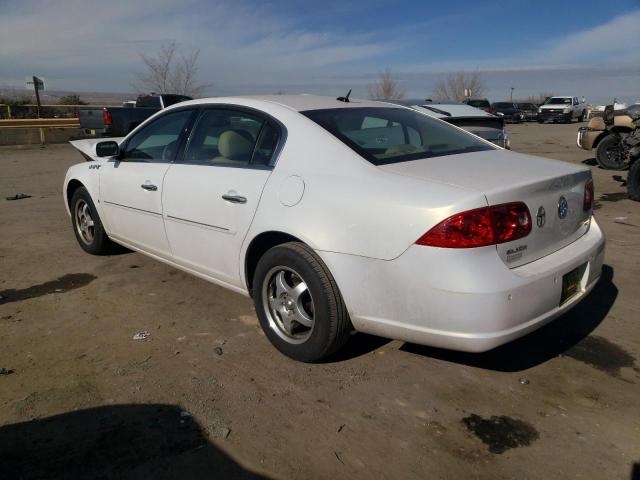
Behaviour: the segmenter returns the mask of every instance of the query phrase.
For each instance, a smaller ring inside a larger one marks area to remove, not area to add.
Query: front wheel
[[[305,362],[317,361],[335,352],[347,341],[352,328],[345,305],[334,279],[325,264],[313,250],[304,244],[296,242],[289,242],[272,248],[265,253],[258,263],[253,281],[252,292],[257,315],[263,330],[271,342],[279,351],[293,359]]]
[[[602,168],[612,170],[622,170],[626,168],[625,159],[622,142],[619,136],[612,134],[608,135],[602,139],[598,145],[596,153],[596,159],[598,163]]]
[[[80,187],[73,193],[70,205],[73,229],[77,240],[83,250],[94,255],[104,255],[110,253],[114,245],[107,236],[89,192],[84,187]]]
[[[636,201],[640,201],[640,158],[639,160],[634,161],[629,170],[627,181],[627,186],[629,198]]]

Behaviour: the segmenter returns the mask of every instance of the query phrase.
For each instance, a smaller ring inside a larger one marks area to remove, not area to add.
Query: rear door
[[[279,126],[258,112],[221,107],[203,109],[193,128],[181,161],[171,166],[165,178],[162,196],[165,226],[174,261],[186,267],[233,285],[240,286],[240,249],[257,207],[265,184],[272,170],[272,158],[282,135]]]
[[[100,170],[100,195],[103,206],[104,220],[111,236],[146,251],[166,258],[170,258],[170,251],[164,228],[162,216],[162,188],[164,176],[175,157],[179,140],[185,133],[191,118],[194,113],[194,109],[183,109],[162,115],[147,125],[122,144],[123,153],[118,157],[105,162]]]

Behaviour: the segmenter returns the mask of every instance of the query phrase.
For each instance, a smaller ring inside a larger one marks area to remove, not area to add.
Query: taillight
[[[106,110],[103,110],[103,124],[106,125],[112,125],[112,116],[110,112]]]
[[[594,187],[593,180],[589,179],[585,184],[584,189],[583,206],[583,210],[586,211],[590,210],[592,208],[594,195]]]
[[[448,248],[472,248],[509,242],[527,236],[531,231],[531,216],[528,208],[523,202],[513,202],[471,210],[456,214],[442,221],[417,240],[415,244],[435,247]]]

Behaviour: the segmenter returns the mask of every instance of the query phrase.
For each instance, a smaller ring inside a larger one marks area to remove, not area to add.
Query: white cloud
[[[544,56],[547,60],[564,61],[574,61],[578,59],[590,58],[593,63],[610,61],[612,57],[616,61],[640,61],[640,9],[616,17],[609,21],[593,28],[569,35],[554,42]]]
[[[0,7],[0,46],[4,66],[0,65],[0,82],[34,73],[49,77],[56,88],[70,88],[93,78],[94,86],[82,89],[128,89],[136,69],[140,68],[138,52],[153,52],[164,42],[175,39],[184,48],[200,48],[201,72],[207,83],[254,83],[258,80],[275,83],[315,78],[326,69],[385,55],[398,46],[390,43],[379,43],[367,35],[346,33],[341,34],[299,27],[294,21],[265,7],[239,2],[212,3],[193,0],[178,2],[168,0],[154,1],[148,10],[136,2],[71,0],[62,4],[58,2],[23,2],[16,8]]]

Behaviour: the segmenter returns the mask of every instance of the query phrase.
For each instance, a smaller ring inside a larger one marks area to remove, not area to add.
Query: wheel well
[[[281,244],[293,241],[302,242],[299,239],[291,235],[277,231],[262,232],[252,240],[247,250],[245,258],[245,274],[247,286],[250,294],[251,293],[253,278],[258,263],[263,254],[271,248]]]
[[[609,135],[609,132],[605,130],[605,131],[598,135],[594,141],[592,147],[592,149],[594,149],[598,146],[602,139]]]
[[[74,193],[77,189],[84,186],[81,182],[75,179],[73,179],[68,183],[66,193],[67,204],[69,208],[70,211],[71,209],[71,200]]]

